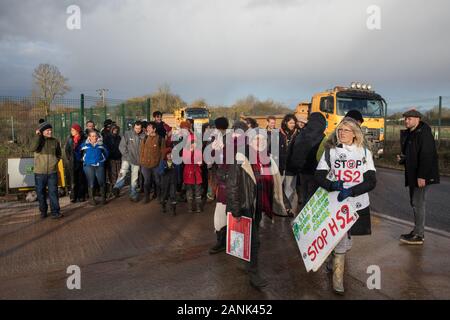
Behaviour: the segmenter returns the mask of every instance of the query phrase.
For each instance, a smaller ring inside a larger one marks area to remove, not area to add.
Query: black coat
[[[259,221],[262,217],[255,217],[256,209],[256,184],[250,175],[244,170],[240,164],[235,163],[228,165],[226,188],[227,192],[226,197],[226,211],[231,212],[234,217],[246,216]]]
[[[291,175],[295,175],[296,174],[291,172],[287,168],[286,162],[287,164],[289,150],[292,145],[294,142],[298,134],[298,129],[296,129],[292,132],[285,132],[281,130],[279,132],[279,169],[281,174]]]
[[[411,187],[418,187],[417,180],[419,178],[425,179],[427,185],[440,183],[438,163],[438,157],[434,139],[429,125],[421,121],[416,129],[412,132],[408,129],[401,131],[401,148],[403,157],[399,164],[404,164],[405,168],[405,185]]]
[[[297,135],[288,152],[286,169],[295,174],[303,173],[304,174],[314,175],[318,163],[316,157],[317,152],[321,142],[324,137],[324,133],[326,126],[326,121],[324,117],[321,113],[316,112],[311,114],[306,127]]]
[[[121,154],[119,147],[121,141],[121,137],[120,134],[114,135],[111,133],[106,133],[103,138],[103,142],[108,150],[109,151],[109,155],[108,160],[121,160],[122,155]]]

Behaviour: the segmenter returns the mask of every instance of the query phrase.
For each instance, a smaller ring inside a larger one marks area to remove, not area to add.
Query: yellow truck
[[[187,107],[183,108],[175,109],[174,114],[175,118],[177,127],[179,127],[180,123],[188,119],[192,119],[194,122],[194,126],[200,126],[204,124],[204,123],[208,123],[210,119],[210,113],[208,108],[206,107]]]
[[[353,110],[358,110],[363,115],[364,121],[362,128],[367,140],[369,143],[375,157],[380,157],[383,153],[386,102],[383,97],[374,91],[370,85],[358,83],[352,83],[349,87],[337,86],[332,89],[322,92],[314,94],[310,102],[303,102],[299,103],[296,109],[296,114],[307,117],[312,112],[320,112],[325,116],[327,123],[327,127],[325,133],[327,135],[334,131],[337,126],[348,111]]]

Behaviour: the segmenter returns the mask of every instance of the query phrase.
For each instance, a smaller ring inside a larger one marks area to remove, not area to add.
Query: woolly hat
[[[81,127],[78,123],[73,123],[75,124],[72,124],[71,128],[76,130],[78,132],[82,132],[82,128]]]
[[[49,123],[45,121],[41,123],[40,122],[39,128],[39,130],[42,134],[45,130],[50,129],[52,128],[52,125]]]

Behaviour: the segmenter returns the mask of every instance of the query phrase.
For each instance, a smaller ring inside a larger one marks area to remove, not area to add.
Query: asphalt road
[[[404,187],[404,172],[396,170],[381,168],[377,168],[377,186],[375,190],[370,193],[371,208],[377,212],[407,221],[413,222],[414,218],[413,211],[410,205],[408,188]],[[427,194],[426,205],[426,226],[436,229],[450,232],[450,178],[445,177],[441,177],[441,184],[430,186]]]
[[[291,229],[291,219],[275,217],[273,224],[265,217],[260,230],[261,245],[260,262],[261,273],[269,282],[269,286],[261,291],[255,290],[249,285],[244,261],[225,254],[209,255],[207,250],[216,242],[213,227],[214,203],[208,203],[203,214],[188,213],[186,203],[179,204],[176,216],[162,213],[158,204],[154,200],[149,204],[131,203],[125,195],[102,206],[92,207],[87,204],[70,204],[63,209],[65,217],[59,220],[46,219],[40,221],[38,208],[22,208],[18,213],[0,215],[0,299],[182,299],[267,300],[280,299],[450,299],[450,265],[448,255],[450,239],[430,233],[423,247],[401,245],[396,236],[404,230],[404,225],[373,217],[373,235],[365,237],[355,237],[352,250],[346,257],[345,276],[346,296],[336,296],[331,289],[331,280],[324,267],[315,272],[307,273]],[[382,284],[379,291],[367,288],[368,267],[379,266],[382,273]],[[70,290],[66,284],[73,272],[68,270],[68,266],[78,265],[81,289]]]

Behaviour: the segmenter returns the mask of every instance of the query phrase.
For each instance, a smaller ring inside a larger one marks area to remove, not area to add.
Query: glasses
[[[338,132],[341,133],[350,134],[348,133],[353,133],[353,131],[348,129],[338,129]]]

